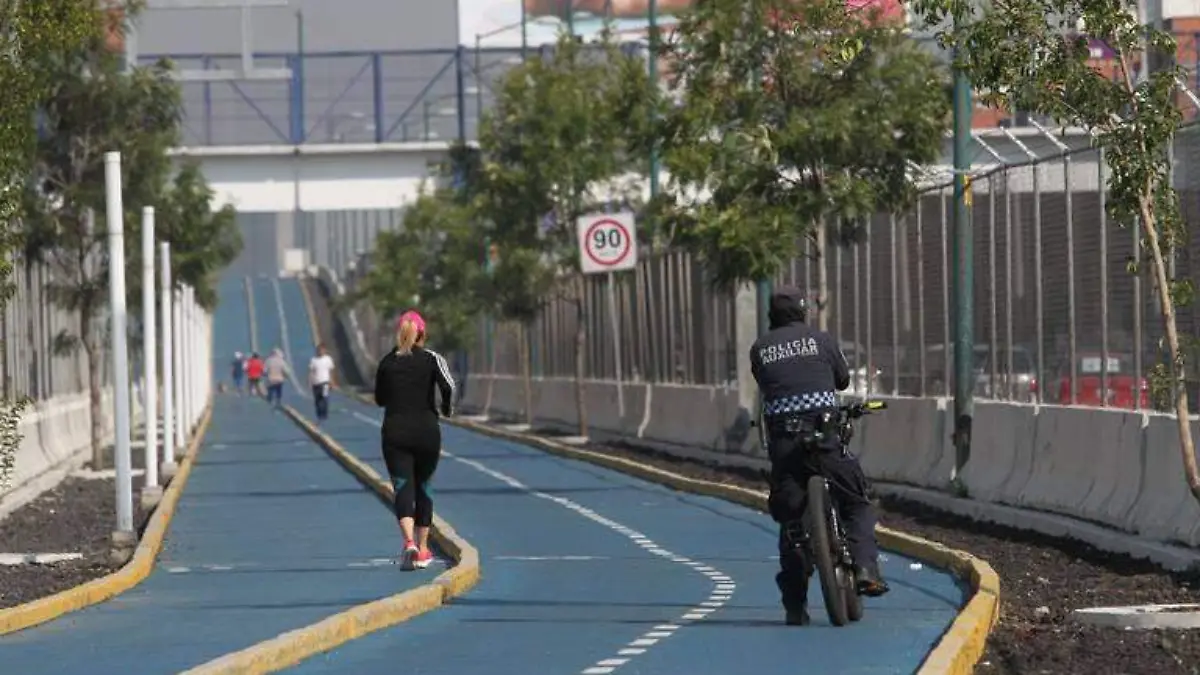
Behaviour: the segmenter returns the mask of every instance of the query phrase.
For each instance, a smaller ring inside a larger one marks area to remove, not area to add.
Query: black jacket
[[[796,289],[784,287],[772,295],[769,316],[771,330],[756,341],[750,351],[751,369],[762,395],[764,416],[769,417],[833,408],[837,405],[836,392],[847,388],[850,383],[849,368],[845,358],[833,337],[804,323],[805,314],[802,295]]]
[[[402,422],[406,420],[417,422],[432,419],[435,424],[438,411],[435,398],[435,389],[440,389],[441,397],[440,409],[443,416],[449,416],[452,412],[452,404],[455,385],[446,361],[439,353],[415,346],[409,354],[401,355],[394,349],[379,362],[375,379],[375,403],[385,409],[384,427],[388,426],[389,421]]]

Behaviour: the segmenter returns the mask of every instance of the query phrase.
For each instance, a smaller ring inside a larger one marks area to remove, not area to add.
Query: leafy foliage
[[[473,318],[479,307],[478,288],[484,251],[483,243],[473,230],[468,208],[455,201],[452,190],[440,189],[422,195],[407,210],[400,229],[379,233],[370,265],[359,287],[358,296],[367,300],[384,316],[395,316],[409,308],[418,308],[429,321],[431,327],[430,344],[448,352],[466,347],[473,333]]]
[[[636,200],[638,190],[632,172],[646,161],[636,140],[644,137],[652,116],[650,86],[643,61],[622,51],[607,31],[596,45],[583,45],[562,33],[553,51],[545,58],[533,58],[507,72],[499,81],[496,105],[483,120],[480,135],[483,164],[476,206],[488,225],[489,235],[510,256],[522,249],[545,251],[547,265],[566,270],[578,269],[575,221],[580,215],[604,202]]]
[[[0,98],[0,306],[11,298],[14,289],[11,279],[13,270],[11,253],[20,249],[20,221],[23,215],[22,183],[31,171],[35,148],[37,109],[48,93],[53,81],[44,65],[52,55],[81,48],[92,36],[97,16],[96,3],[80,0],[61,0],[57,2],[40,2],[16,0],[0,0],[0,88],[4,93]],[[6,486],[15,467],[15,454],[21,440],[18,425],[27,400],[0,400],[0,489]]]
[[[1178,421],[1185,472],[1194,496],[1200,501],[1200,472],[1197,468],[1184,388],[1187,350],[1176,323],[1177,308],[1190,302],[1194,294],[1193,280],[1172,278],[1168,269],[1171,256],[1188,241],[1177,192],[1171,187],[1169,151],[1183,118],[1177,104],[1182,71],[1174,62],[1176,43],[1170,34],[1138,22],[1134,7],[1123,2],[1080,0],[1005,0],[983,11],[964,0],[918,0],[917,7],[930,25],[949,22],[954,26],[939,33],[942,44],[959,46],[958,64],[983,93],[982,101],[1003,109],[1022,109],[1051,116],[1060,123],[1085,127],[1104,148],[1109,175],[1106,208],[1120,227],[1139,226],[1142,233],[1138,258],[1130,266],[1133,273],[1142,273],[1145,259],[1162,308],[1166,340],[1166,360],[1154,368],[1154,391],[1173,401]],[[1115,55],[1117,77],[1111,78],[1091,66],[1088,38],[1103,42]],[[1155,62],[1156,68],[1140,82],[1135,67]],[[1078,33],[1081,24],[1087,35]]]
[[[520,321],[526,340],[521,351],[526,390],[527,411],[530,415],[528,329],[559,273],[575,274],[567,288],[577,312],[575,380],[580,429],[586,434],[587,425],[583,391],[585,322],[576,233],[577,218],[605,203],[637,201],[640,179],[635,172],[647,160],[641,140],[649,136],[654,102],[645,62],[620,48],[606,27],[597,44],[585,46],[563,31],[550,55],[528,59],[500,79],[495,107],[483,120],[480,136],[483,165],[473,201],[490,241],[498,246],[499,256],[490,284],[492,305],[503,318]]]
[[[880,211],[902,208],[916,196],[909,166],[937,159],[948,124],[949,99],[943,96],[945,74],[932,57],[919,49],[898,27],[864,13],[847,13],[843,0],[709,0],[682,17],[675,37],[660,44],[661,55],[673,63],[672,87],[678,94],[680,104],[663,110],[660,131],[664,167],[671,176],[663,200],[654,206],[677,240],[704,260],[721,286],[773,276],[794,253],[793,242],[827,220],[857,223]]]
[[[91,317],[107,300],[107,257],[103,255],[106,239],[104,154],[114,150],[121,152],[126,252],[127,261],[139,260],[141,205],[158,203],[172,166],[166,152],[177,140],[180,115],[179,91],[165,63],[123,74],[117,55],[102,51],[86,51],[57,58],[53,74],[55,81],[42,108],[42,133],[38,138],[34,178],[26,188],[25,256],[51,265],[55,275],[48,290],[52,299],[64,308]],[[140,283],[139,274],[127,275],[131,282]],[[89,222],[88,211],[94,214],[94,222]]]
[[[214,212],[210,206],[215,193],[207,183],[197,164],[189,162],[183,165],[159,200],[156,210],[156,237],[171,244],[172,279],[176,284],[192,286],[198,304],[210,311],[216,307],[218,295],[216,287],[220,271],[229,265],[240,253],[243,247],[243,240],[236,222],[236,212],[232,206],[226,205]]]

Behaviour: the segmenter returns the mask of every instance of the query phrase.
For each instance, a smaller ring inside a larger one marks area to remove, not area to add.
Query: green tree
[[[942,45],[959,47],[956,65],[964,69],[985,104],[1008,110],[1022,110],[1050,116],[1061,124],[1085,127],[1103,149],[1108,171],[1107,211],[1120,228],[1141,227],[1139,252],[1130,265],[1132,274],[1148,273],[1160,303],[1167,350],[1164,361],[1151,373],[1157,388],[1174,407],[1178,422],[1186,480],[1194,497],[1200,502],[1200,479],[1189,421],[1189,405],[1185,390],[1186,350],[1177,322],[1178,309],[1192,302],[1195,292],[1193,279],[1172,277],[1168,262],[1188,240],[1178,195],[1171,185],[1169,151],[1180,125],[1181,68],[1174,64],[1177,44],[1171,35],[1138,21],[1134,6],[1119,2],[1086,2],[1082,0],[1010,0],[984,11],[963,0],[918,0],[915,7],[930,27],[952,23],[938,32]],[[1110,78],[1090,66],[1089,38],[1103,42],[1115,55],[1117,78]],[[1135,71],[1138,63],[1158,65],[1141,81]]]
[[[464,349],[470,344],[473,330],[472,320],[479,307],[476,291],[484,245],[472,228],[469,209],[455,200],[450,189],[437,189],[422,194],[406,211],[400,229],[380,233],[376,240],[369,267],[352,301],[367,300],[382,316],[394,316],[408,309],[417,309],[429,320],[431,345],[440,351],[451,352]]]
[[[36,112],[49,93],[53,78],[44,66],[53,55],[78,49],[89,39],[99,18],[95,3],[83,0],[63,0],[59,2],[40,2],[16,0],[0,0],[0,88],[4,92],[0,100],[0,307],[13,293],[11,253],[20,249],[20,223],[23,217],[22,185],[32,171],[37,133]],[[0,489],[5,486],[15,465],[15,454],[21,439],[17,431],[25,400],[0,400]]]
[[[554,268],[547,263],[545,254],[533,245],[509,245],[514,243],[510,232],[505,245],[495,244],[496,256],[477,286],[480,298],[492,316],[516,326],[520,367],[523,384],[525,424],[532,424],[533,407],[532,402],[531,334],[533,324],[554,289],[557,275]],[[489,356],[493,377],[499,341],[492,337],[492,352]],[[490,408],[494,386],[494,377],[489,380],[484,412]]]
[[[566,276],[565,295],[576,307],[576,396],[580,433],[586,436],[588,427],[584,387],[586,323],[582,275],[579,271],[575,220],[604,201],[629,199],[640,190],[641,177],[632,175],[647,163],[638,140],[645,137],[654,102],[644,60],[623,52],[606,30],[597,43],[584,46],[563,32],[550,56],[530,59],[499,78],[495,107],[484,117],[479,138],[483,158],[477,207],[491,240],[499,246],[501,261],[496,270],[497,306],[514,311],[510,316],[527,327],[540,304],[531,308],[528,295],[518,292],[524,286],[535,290],[542,281],[560,273]]]
[[[772,277],[796,253],[795,241],[813,236],[819,267],[819,300],[829,297],[824,251],[831,240],[829,228],[858,227],[875,213],[901,208],[916,197],[909,166],[938,159],[948,125],[949,100],[941,95],[946,75],[933,58],[919,49],[900,28],[863,12],[848,13],[842,0],[708,0],[681,18],[675,37],[660,44],[661,55],[673,63],[672,84],[682,104],[664,110],[660,132],[664,166],[670,177],[663,199],[653,206],[674,239],[701,257],[720,286]]]
[[[103,463],[100,429],[102,330],[96,325],[99,311],[107,305],[107,285],[104,156],[107,151],[121,152],[126,251],[126,260],[139,260],[141,206],[158,204],[173,166],[167,152],[177,141],[181,114],[179,89],[165,62],[124,72],[120,58],[105,48],[102,24],[98,22],[85,48],[49,55],[44,66],[52,83],[40,109],[43,132],[37,140],[34,177],[25,190],[24,246],[26,258],[49,264],[54,275],[46,290],[52,301],[79,316],[78,331],[60,333],[55,342],[62,351],[81,347],[87,356],[94,466]]]
[[[159,200],[156,210],[156,238],[171,244],[172,280],[179,285],[189,285],[195,290],[196,302],[209,311],[215,308],[218,300],[217,285],[221,271],[235,260],[244,246],[234,207],[228,204],[214,211],[211,206],[215,193],[208,184],[196,163],[188,161],[181,166],[168,187]]]

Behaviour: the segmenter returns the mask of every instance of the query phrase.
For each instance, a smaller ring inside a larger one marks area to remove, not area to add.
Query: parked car
[[[949,385],[949,395],[953,397],[954,371],[954,350],[952,344],[949,350],[949,372],[946,371],[947,345],[938,343],[925,348],[924,355],[924,391],[925,395],[939,397],[945,395]],[[978,383],[981,373],[981,368],[988,354],[988,346],[984,344],[975,344],[973,348],[972,367],[976,391],[978,391]],[[914,356],[908,369],[914,374],[909,379],[917,378],[919,386],[920,364]],[[910,395],[920,395],[920,391],[915,391]]]
[[[1107,360],[1107,393],[1102,389],[1102,371],[1105,364],[1099,351],[1077,352],[1076,405],[1133,409],[1137,400],[1142,409],[1150,409],[1150,402],[1148,380],[1145,376],[1135,377],[1133,371],[1134,357],[1129,353],[1109,353]],[[1058,403],[1071,404],[1071,374],[1069,361],[1064,360],[1058,376]]]
[[[1029,402],[1037,400],[1039,384],[1037,380],[1035,359],[1031,351],[1027,347],[1014,345],[1012,349],[1012,368],[1008,368],[1008,348],[998,345],[994,357],[987,345],[975,345],[976,369],[975,392],[976,396],[999,400]],[[991,381],[993,359],[995,362],[996,382]]]
[[[850,387],[845,393],[849,395],[863,397],[869,394],[876,395],[886,393],[882,391],[882,370],[867,363],[867,352],[862,346],[854,342],[846,341],[839,341],[839,346],[850,367],[851,381]],[[872,373],[869,377],[868,372]]]

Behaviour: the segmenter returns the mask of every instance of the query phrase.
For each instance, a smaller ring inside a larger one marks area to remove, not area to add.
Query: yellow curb
[[[970,554],[927,540],[877,525],[876,532],[880,546],[941,568],[970,583],[973,595],[917,671],[919,675],[970,675],[984,652],[987,638],[999,615],[1000,587],[998,575],[987,562]],[[564,445],[547,439],[492,427],[461,419],[451,419],[449,423],[478,433],[520,442],[566,458],[588,462],[679,490],[723,499],[764,512],[768,510],[766,493],[737,486],[695,479],[631,460]]]
[[[117,571],[55,594],[0,611],[0,635],[5,635],[51,621],[71,612],[102,602],[134,587],[150,575],[163,544],[167,530],[200,448],[212,415],[213,400],[211,395],[201,420],[185,451],[177,472],[166,488],[159,504],[153,512],[131,559]]]
[[[435,543],[457,563],[427,584],[332,615],[316,623],[287,632],[239,651],[228,654],[185,671],[182,675],[256,675],[276,672],[295,665],[312,656],[332,649],[365,635],[397,624],[440,607],[473,587],[480,578],[479,552],[456,533],[450,525],[435,514],[432,532]],[[291,407],[284,405],[285,412],[335,460],[389,505],[393,499],[393,488],[375,470],[348,452]]]

